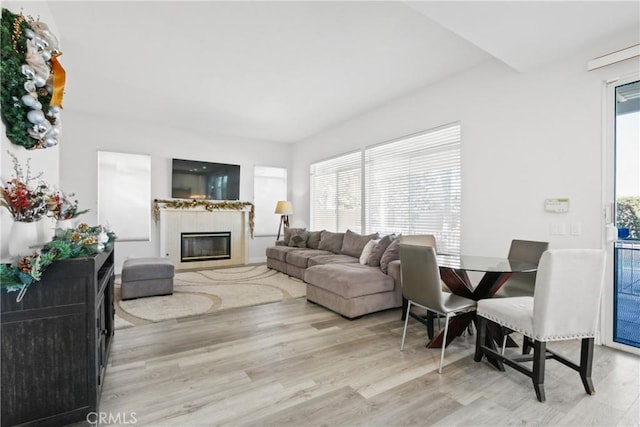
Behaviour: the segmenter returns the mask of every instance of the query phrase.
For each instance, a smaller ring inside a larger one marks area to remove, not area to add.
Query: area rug
[[[174,295],[148,297],[122,301],[120,293],[120,284],[117,279],[115,289],[116,307],[115,330],[128,327],[224,310],[229,308],[242,307],[281,301],[287,299],[304,297],[306,293],[305,282],[267,268],[265,264],[241,267],[183,272],[177,272],[174,279]]]

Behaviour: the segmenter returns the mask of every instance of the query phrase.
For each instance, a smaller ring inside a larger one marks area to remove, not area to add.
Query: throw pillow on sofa
[[[382,238],[375,246],[372,252],[367,261],[367,265],[372,266],[380,266],[380,261],[383,255],[387,248],[391,243],[395,235],[391,234],[392,235],[387,235]]]
[[[340,252],[345,255],[348,255],[354,257],[360,257],[364,247],[369,241],[378,238],[378,233],[367,235],[361,235],[350,230],[347,230],[344,236],[343,241]]]
[[[366,265],[369,258],[375,246],[379,241],[379,239],[371,239],[373,240],[369,240],[363,249],[359,259],[360,264],[362,265]]]
[[[284,230],[284,235],[283,239],[284,243],[285,246],[289,246],[290,239],[293,232],[297,232],[299,230],[307,230],[304,228],[295,228],[285,227]]]
[[[399,246],[400,240],[398,236],[391,242],[385,251],[380,261],[380,268],[383,273],[388,274],[388,267],[389,263],[395,260],[400,260],[399,253]]]
[[[323,231],[321,234],[321,239],[319,243],[318,249],[330,251],[336,254],[339,254],[343,244],[344,233],[335,233],[327,231]]]
[[[292,247],[306,248],[307,232],[305,228],[290,228],[289,231],[289,238],[288,243],[286,239],[287,236],[286,231],[288,229],[285,229],[285,242],[287,242],[287,246]]]
[[[319,249],[319,245],[321,237],[322,232],[326,230],[321,230],[323,231],[310,231],[308,232],[307,241],[307,248],[315,249]]]

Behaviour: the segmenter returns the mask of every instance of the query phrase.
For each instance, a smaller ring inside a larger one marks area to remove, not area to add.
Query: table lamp
[[[292,214],[293,210],[292,203],[288,201],[278,201],[274,213],[281,215],[280,223],[277,238],[278,241],[279,239],[282,228],[283,223],[285,227],[289,227],[289,219],[288,215]]]

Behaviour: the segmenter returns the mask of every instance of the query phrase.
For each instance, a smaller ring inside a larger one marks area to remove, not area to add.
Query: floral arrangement
[[[254,237],[255,211],[254,203],[248,202],[225,201],[215,202],[204,200],[188,199],[190,200],[164,200],[154,199],[153,214],[155,222],[159,221],[160,204],[163,204],[165,208],[186,209],[201,207],[210,212],[214,210],[244,210],[249,206],[249,222],[250,234],[252,238]]]
[[[71,200],[75,193],[66,194],[61,191],[59,192],[54,192],[48,195],[46,204],[47,204],[48,215],[58,220],[66,220],[75,218],[89,211],[88,209],[78,211],[78,200]]]
[[[13,159],[15,177],[7,182],[4,186],[0,187],[0,204],[8,209],[15,221],[22,222],[33,222],[38,220],[47,213],[47,202],[49,190],[46,184],[41,182],[33,186],[32,181],[40,178],[42,173],[32,178],[30,168],[30,159],[27,160],[27,170],[25,174],[17,160],[16,156],[9,152]]]
[[[8,151],[13,160],[13,166],[15,177],[8,181],[0,189],[0,205],[7,208],[16,222],[36,222],[45,215],[61,220],[71,219],[89,211],[87,209],[78,211],[78,200],[72,200],[74,193],[66,194],[61,191],[51,191],[46,183],[41,181],[33,186],[33,181],[41,177],[42,173],[32,177],[30,167],[30,157],[27,161],[25,174],[16,156]]]
[[[64,230],[58,229],[54,238],[39,251],[32,255],[23,257],[13,264],[0,264],[0,286],[9,292],[20,291],[22,296],[29,285],[40,280],[47,267],[57,260],[90,256],[105,251],[111,250],[116,239],[116,235],[111,231],[100,225],[91,227],[84,223],[73,229]]]
[[[6,126],[6,135],[13,144],[20,145],[27,149],[47,148],[57,145],[60,132],[60,113],[66,77],[65,72],[57,59],[60,54],[57,38],[51,32],[46,24],[30,17],[26,19],[21,13],[16,15],[3,7],[0,29],[0,71],[2,75],[0,95],[0,115]]]

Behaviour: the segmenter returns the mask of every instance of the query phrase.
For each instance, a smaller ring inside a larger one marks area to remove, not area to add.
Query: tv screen
[[[240,180],[240,166],[231,164],[216,163],[177,159],[173,159],[172,170],[172,198],[188,198],[210,200],[239,200]]]

